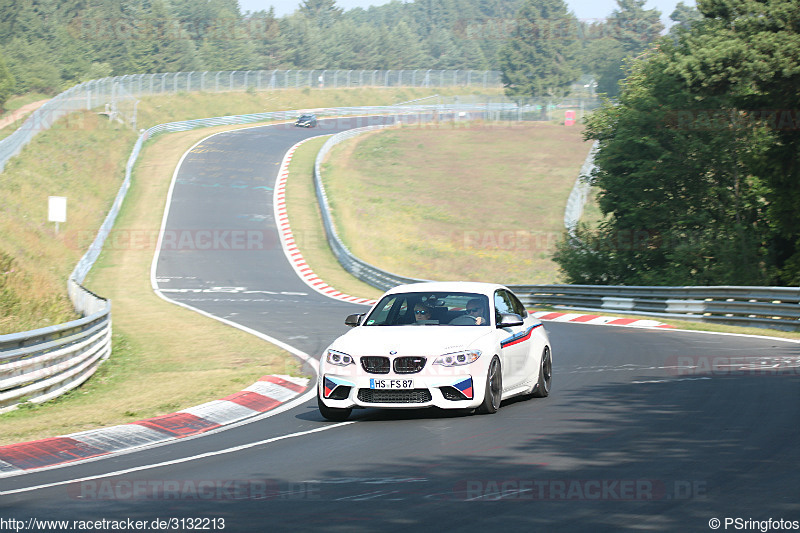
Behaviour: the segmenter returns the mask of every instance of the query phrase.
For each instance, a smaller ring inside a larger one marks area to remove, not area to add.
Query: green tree
[[[244,22],[252,39],[255,68],[263,70],[274,69],[280,63],[280,59],[281,52],[279,47],[280,39],[280,30],[279,23],[275,16],[273,7],[268,11],[260,11],[253,13],[248,13]]]
[[[20,93],[31,92],[39,92],[47,94],[56,94],[61,90],[62,86],[61,72],[56,64],[47,59],[51,56],[51,52],[45,43],[40,41],[28,41],[22,38],[15,38],[4,46],[3,50],[8,63],[8,67],[13,77],[16,81],[15,90]]]
[[[257,32],[262,28],[258,25],[252,25],[241,15],[237,0],[207,0],[201,3],[194,0],[173,0],[172,7],[182,32],[180,38],[187,39],[199,50],[198,64],[209,70],[240,70],[253,68],[255,64],[255,44],[261,36]]]
[[[127,59],[128,73],[164,73],[196,70],[199,66],[196,48],[188,33],[171,11],[169,5],[162,0],[153,0],[148,11],[143,5],[138,8],[138,16],[133,17],[134,23],[131,39],[126,42],[128,55]]]
[[[599,205],[606,217],[597,229],[579,228],[559,245],[556,257],[568,281],[578,283],[663,285],[760,284],[768,280],[761,243],[769,237],[770,229],[764,218],[764,183],[749,170],[761,147],[760,130],[751,128],[724,95],[698,100],[679,76],[669,71],[685,49],[666,40],[634,63],[616,104],[608,103],[587,122],[587,136],[601,142],[592,179],[600,190]]]
[[[281,26],[281,40],[285,62],[292,68],[315,69],[323,69],[328,67],[326,54],[323,45],[323,35],[312,23],[309,18],[295,14],[285,19]]]
[[[499,62],[506,95],[516,101],[521,102],[529,98],[543,98],[548,99],[562,96],[568,93],[569,87],[578,77],[578,73],[570,62],[577,40],[573,29],[576,24],[574,17],[567,12],[566,4],[561,0],[527,0],[521,8],[516,18],[516,26],[507,44],[500,52]]]
[[[698,5],[703,17],[669,39],[662,39],[646,55],[633,62],[631,73],[623,83],[618,105],[607,105],[588,121],[587,135],[601,142],[593,178],[601,190],[600,207],[607,217],[597,229],[581,227],[561,243],[556,257],[569,280],[583,282],[641,284],[800,284],[800,125],[795,107],[800,99],[800,14],[789,0],[702,0]]]
[[[0,110],[3,110],[5,103],[12,94],[14,94],[15,84],[16,86],[15,79],[8,68],[2,55],[0,55]]]
[[[330,28],[335,22],[339,20],[344,10],[337,6],[335,0],[303,0],[298,11],[314,25],[320,28]]]
[[[614,98],[619,94],[619,83],[625,76],[625,61],[634,57],[646,49],[649,44],[658,38],[663,26],[660,20],[660,12],[655,9],[644,10],[645,0],[617,0],[618,7],[604,22],[592,25],[588,30],[586,46],[590,61],[598,83],[598,91]]]
[[[380,40],[381,45],[379,49],[379,53],[383,60],[380,69],[409,69],[420,68],[424,66],[425,54],[417,38],[405,22],[402,21],[392,27],[387,29],[384,34],[385,38]]]
[[[678,29],[690,29],[692,24],[701,21],[703,18],[702,14],[693,6],[689,6],[680,1],[676,6],[672,13],[670,14],[670,18],[675,24],[670,30],[671,33]]]
[[[699,0],[698,7],[705,18],[701,31],[691,31],[686,37],[685,50],[670,69],[685,82],[696,98],[725,96],[751,120],[761,125],[766,136],[766,149],[753,162],[752,170],[765,181],[769,189],[765,198],[769,221],[776,231],[771,248],[778,280],[789,285],[800,285],[800,125],[797,115],[797,107],[800,100],[800,11],[795,0]]]

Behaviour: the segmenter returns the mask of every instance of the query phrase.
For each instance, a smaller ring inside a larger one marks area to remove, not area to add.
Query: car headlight
[[[334,365],[341,366],[347,366],[355,363],[353,357],[347,354],[333,350],[326,350],[326,362]]]
[[[440,365],[448,367],[464,365],[472,363],[480,357],[482,353],[480,350],[467,350],[443,355],[438,357],[434,360],[433,365]]]

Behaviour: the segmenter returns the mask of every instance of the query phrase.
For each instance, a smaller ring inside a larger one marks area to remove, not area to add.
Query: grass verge
[[[404,276],[436,280],[461,280],[537,284],[558,282],[558,266],[550,259],[555,244],[562,235],[564,206],[591,145],[582,140],[581,129],[546,123],[501,123],[469,122],[407,127],[363,135],[335,147],[323,170],[332,213],[341,237],[355,255],[380,268]]]
[[[136,137],[133,132],[90,112],[73,114],[35,137],[23,153],[9,161],[0,177],[0,195],[4,200],[0,215],[0,334],[48,326],[77,318],[65,291],[67,278],[84,251],[79,242],[91,233],[92,237],[104,218],[124,176],[125,163]],[[58,234],[54,223],[48,222],[48,196],[63,196],[67,198],[67,223],[61,224]],[[93,228],[92,233],[77,228]]]
[[[309,140],[295,151],[289,168],[290,172],[286,187],[287,211],[295,240],[310,268],[329,285],[346,294],[359,297],[377,299],[383,292],[360,281],[342,268],[327,243],[314,187],[313,174],[314,165],[317,153],[329,136]]]

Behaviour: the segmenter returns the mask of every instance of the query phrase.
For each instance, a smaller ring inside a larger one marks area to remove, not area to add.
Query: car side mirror
[[[363,318],[365,314],[361,313],[362,314],[352,314],[346,317],[345,321],[345,325],[351,327],[355,327],[360,325]]]
[[[519,326],[523,325],[524,321],[520,315],[512,313],[503,313],[497,325],[498,328],[513,327]]]

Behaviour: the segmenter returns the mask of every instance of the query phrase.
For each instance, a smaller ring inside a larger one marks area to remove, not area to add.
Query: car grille
[[[388,357],[376,356],[366,356],[360,358],[362,367],[366,372],[376,374],[387,374],[390,370],[390,362]]]
[[[390,403],[409,404],[430,402],[432,397],[428,389],[390,390],[378,390],[361,388],[358,392],[358,399],[365,403]]]
[[[418,373],[424,368],[426,361],[426,357],[397,357],[393,363],[393,367],[396,374],[407,374]]]

